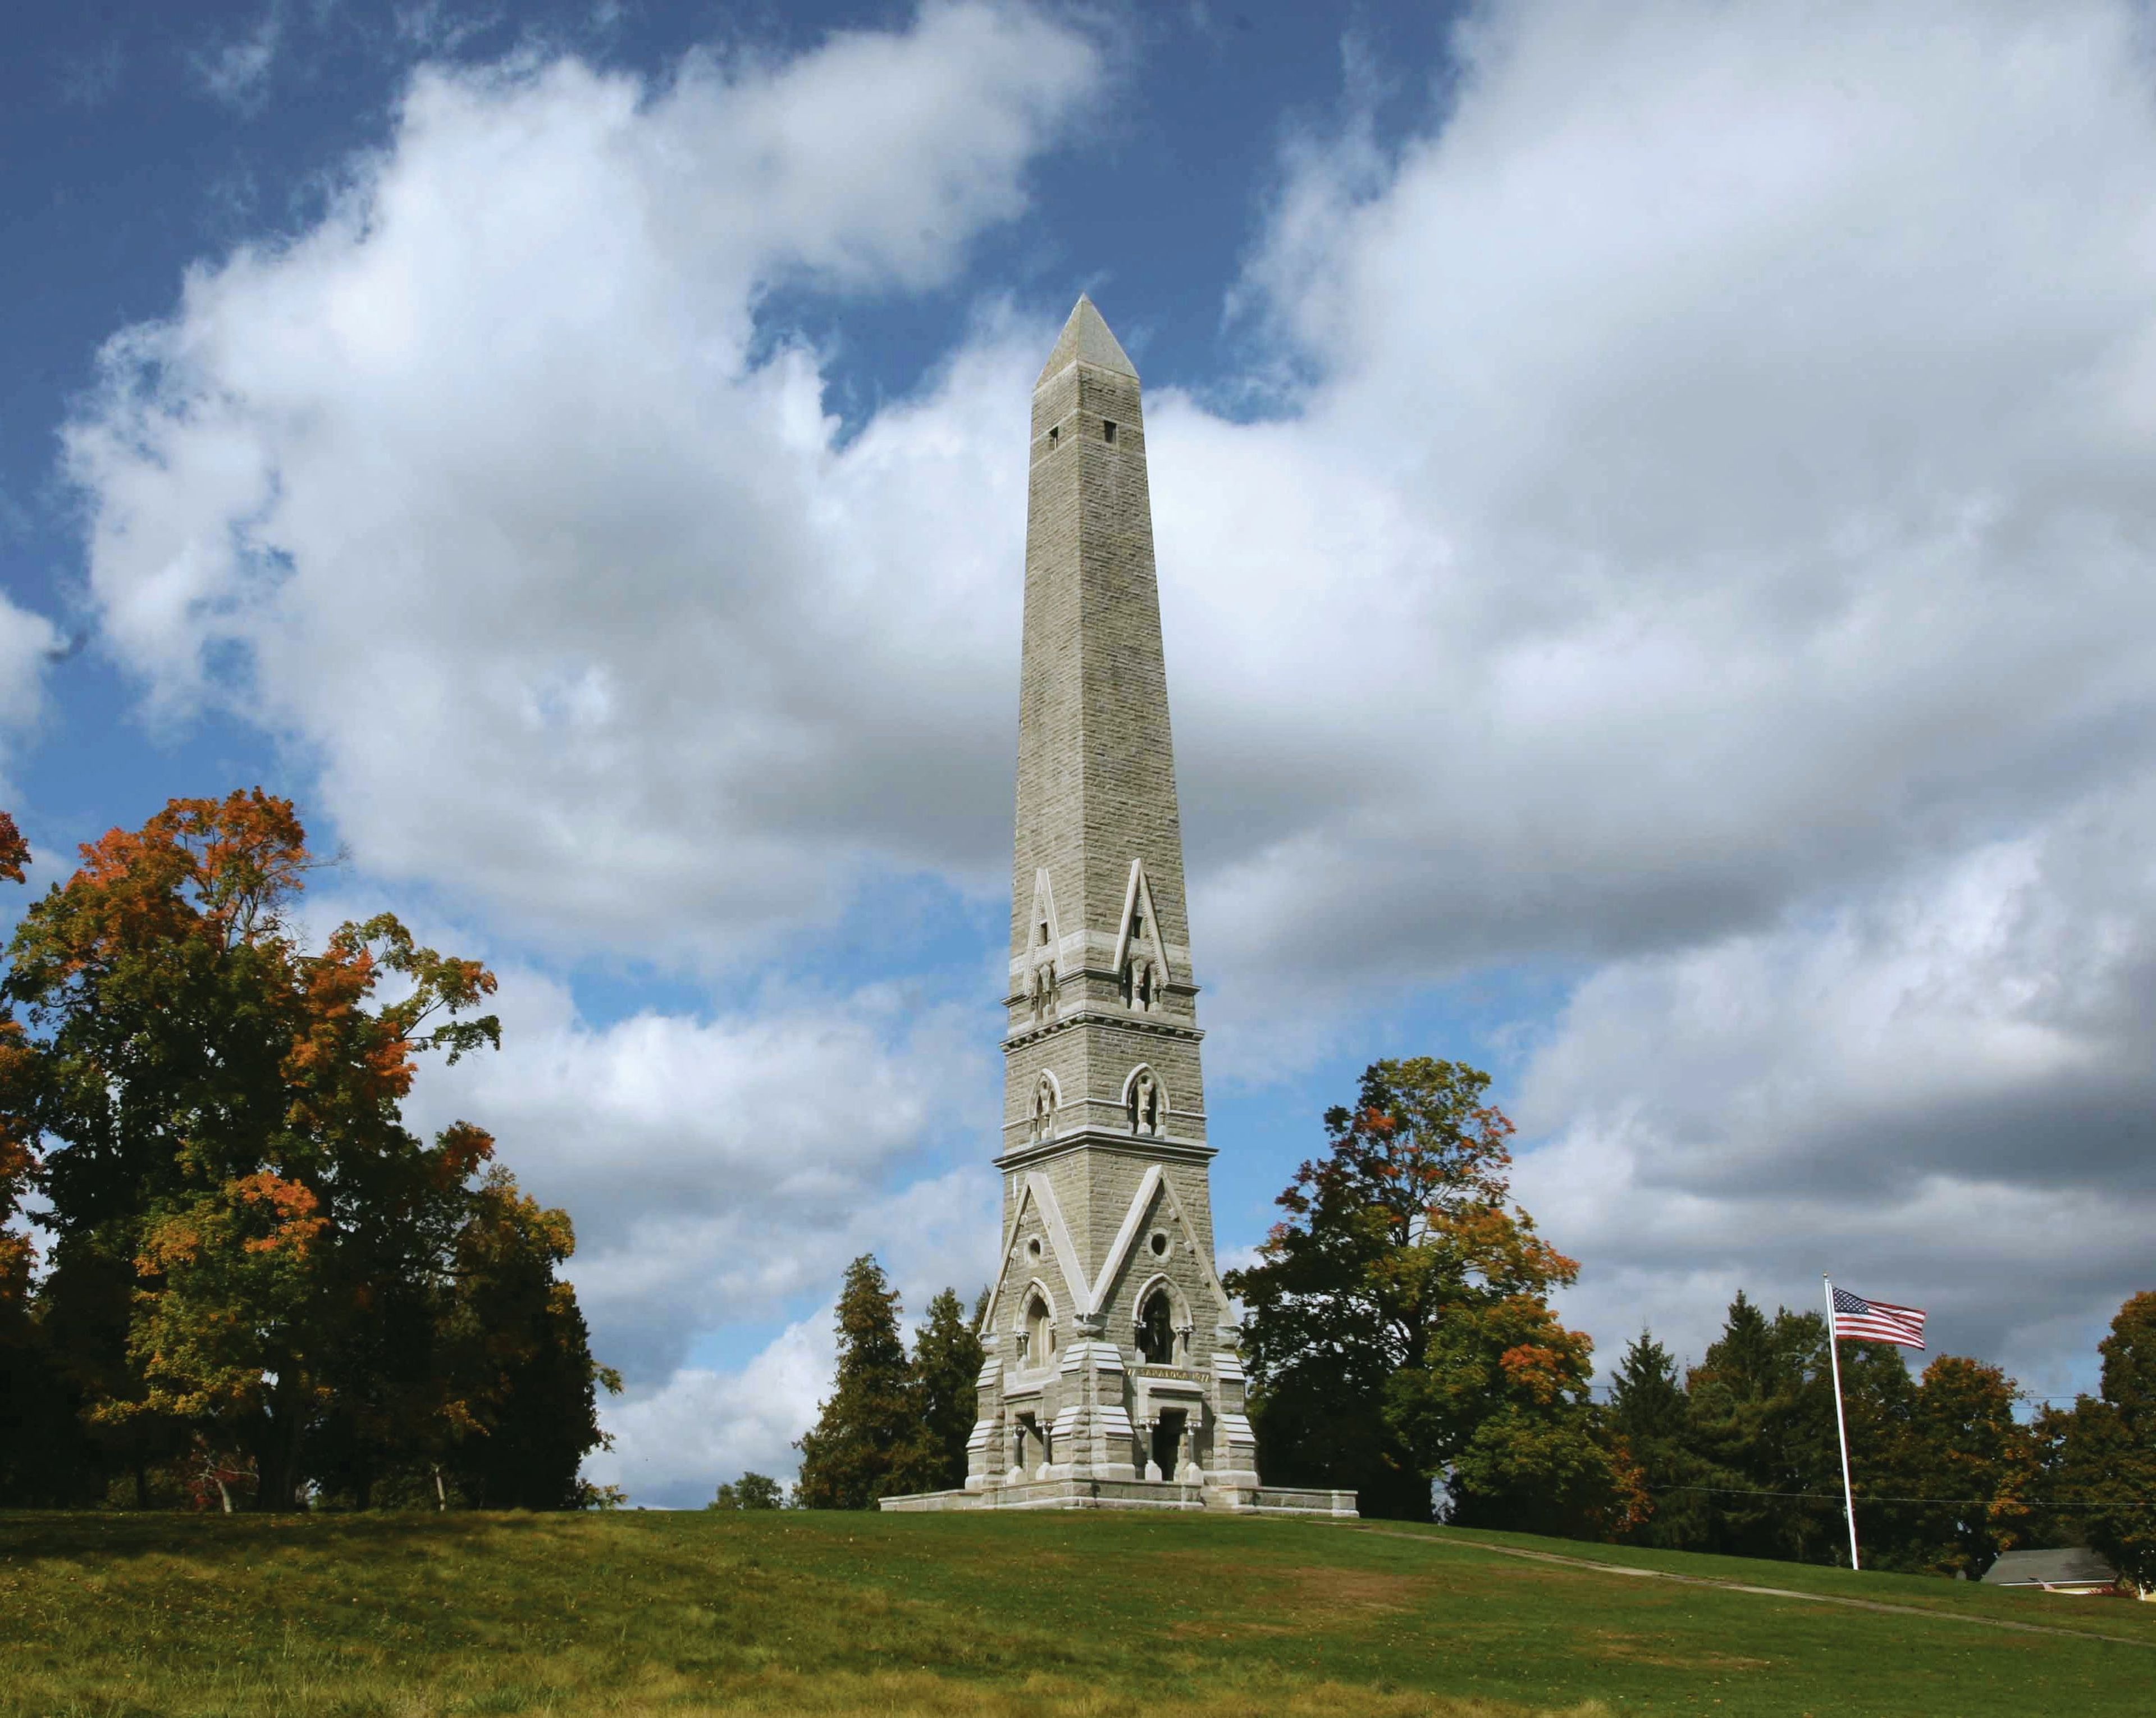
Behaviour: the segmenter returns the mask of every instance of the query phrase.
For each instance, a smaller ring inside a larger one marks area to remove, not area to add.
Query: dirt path
[[[1807,1602],[1817,1602],[1877,1613],[1921,1617],[2010,1631],[2100,1641],[2143,1648],[2156,1646],[2156,1641],[1975,1615],[1931,1607],[1816,1593],[1613,1563],[1464,1539],[1435,1540],[1430,1536],[1374,1527],[1358,1526],[1344,1530],[1429,1545],[1435,1544],[1613,1575],[1657,1580]]]

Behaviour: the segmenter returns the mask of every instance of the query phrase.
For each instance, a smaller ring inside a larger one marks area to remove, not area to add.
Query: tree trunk
[[[303,1428],[302,1416],[294,1408],[279,1411],[283,1405],[274,1400],[261,1424],[255,1443],[258,1484],[253,1507],[259,1512],[290,1511],[298,1508],[298,1492],[304,1477],[300,1464]],[[281,1397],[287,1393],[280,1388],[276,1394]]]

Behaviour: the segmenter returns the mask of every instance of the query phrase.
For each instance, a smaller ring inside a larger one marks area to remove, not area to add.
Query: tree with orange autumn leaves
[[[400,1112],[423,1054],[456,1059],[500,1040],[495,1020],[479,1012],[495,981],[480,964],[422,948],[392,915],[338,927],[318,951],[303,946],[294,911],[313,862],[292,805],[258,790],[217,800],[175,800],[143,826],[86,844],[75,876],[32,905],[14,936],[4,995],[23,1014],[0,1051],[0,1117],[12,1118],[14,1156],[46,1142],[36,1174],[54,1242],[38,1308],[81,1403],[86,1433],[110,1466],[143,1469],[187,1450],[234,1453],[252,1474],[257,1507],[291,1508],[310,1489],[337,1488],[364,1504],[376,1483],[415,1466],[439,1469],[536,1413],[555,1424],[547,1478],[496,1502],[555,1506],[574,1499],[577,1462],[600,1440],[593,1401],[599,1381],[570,1292],[552,1273],[572,1245],[566,1217],[521,1201],[484,1130],[461,1122],[425,1143],[403,1127]],[[457,1338],[487,1279],[468,1267],[488,1247],[520,1247],[548,1287],[519,1327],[477,1353]],[[500,1349],[567,1344],[554,1383],[570,1404],[520,1400]]]
[[[1284,1482],[1357,1488],[1364,1513],[1426,1519],[1434,1479],[1445,1484],[1454,1519],[1595,1534],[1620,1530],[1644,1505],[1635,1469],[1600,1432],[1589,1400],[1592,1343],[1555,1318],[1547,1296],[1574,1279],[1578,1267],[1539,1237],[1528,1215],[1509,1199],[1509,1120],[1486,1099],[1488,1076],[1456,1062],[1415,1058],[1375,1062],[1364,1072],[1355,1104],[1327,1113],[1328,1154],[1303,1165],[1277,1201],[1288,1216],[1273,1229],[1254,1265],[1228,1274],[1224,1285],[1246,1304],[1245,1345],[1255,1415],[1271,1474]]]
[[[1833,1378],[1820,1312],[1763,1309],[1738,1292],[1720,1337],[1686,1370],[1645,1331],[1620,1361],[1608,1403],[1590,1400],[1591,1344],[1555,1316],[1548,1295],[1575,1281],[1578,1266],[1550,1247],[1508,1195],[1510,1122],[1486,1100],[1487,1075],[1452,1062],[1420,1059],[1372,1064],[1353,1104],[1327,1113],[1328,1152],[1301,1166],[1278,1202],[1286,1213],[1251,1265],[1223,1278],[1245,1304],[1245,1347],[1260,1447],[1273,1481],[1357,1488],[1364,1514],[1426,1517],[1437,1480],[1455,1522],[1722,1554],[1824,1562],[1846,1557]],[[1845,1340],[1839,1363],[1866,1566],[1977,1578],[2005,1548],[2090,1544],[2137,1582],[2156,1579],[2156,1293],[2128,1299],[2103,1345],[2102,1394],[2022,1421],[2020,1387],[1995,1365],[1939,1354],[1916,1377],[1897,1348]]]

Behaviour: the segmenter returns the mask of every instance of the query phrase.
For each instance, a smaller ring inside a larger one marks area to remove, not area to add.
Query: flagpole
[[[1838,1362],[1838,1343],[1835,1331],[1834,1307],[1830,1279],[1822,1276],[1825,1286],[1828,1338],[1835,1402],[1838,1440],[1845,1494],[1845,1519],[1847,1522],[1852,1571],[1860,1568],[1845,1425]]]

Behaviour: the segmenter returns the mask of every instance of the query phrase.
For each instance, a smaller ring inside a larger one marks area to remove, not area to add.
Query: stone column
[[[966,1490],[976,1493],[1003,1482],[1004,1472],[998,1460],[1008,1441],[1001,1394],[1002,1365],[997,1352],[1000,1340],[992,1333],[984,1339],[985,1361],[977,1380],[977,1418],[968,1442],[968,1471],[964,1484]]]
[[[1241,1333],[1238,1325],[1224,1321],[1215,1330],[1215,1350],[1211,1358],[1216,1397],[1213,1471],[1215,1485],[1253,1489],[1260,1485],[1255,1434],[1247,1417],[1245,1378],[1240,1355]]]

